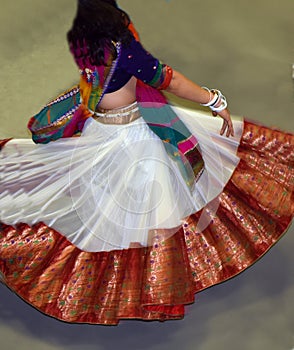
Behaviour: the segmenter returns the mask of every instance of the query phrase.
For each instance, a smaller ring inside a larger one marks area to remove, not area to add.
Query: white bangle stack
[[[219,90],[215,89],[209,89],[206,87],[201,87],[204,89],[209,92],[210,96],[209,102],[204,104],[200,104],[203,106],[209,107],[212,111],[218,113],[222,111],[227,108],[227,102],[225,97]]]

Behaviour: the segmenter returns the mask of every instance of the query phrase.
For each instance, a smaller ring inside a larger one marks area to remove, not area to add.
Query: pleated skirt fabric
[[[92,119],[87,122],[82,137],[62,140],[46,145],[34,145],[28,140],[14,140],[4,143],[1,151],[0,238],[0,268],[2,281],[28,303],[46,314],[67,322],[115,325],[122,319],[162,320],[179,319],[184,316],[184,306],[194,302],[195,293],[235,276],[251,265],[272,247],[288,228],[293,217],[294,153],[294,135],[245,121],[235,121],[236,136],[232,139],[219,136],[220,121],[202,113],[179,109],[177,113],[199,141],[205,163],[205,171],[193,189],[189,189],[183,181],[176,166],[166,153],[161,140],[151,132],[141,118],[126,126],[103,125]]]
[[[117,249],[128,249],[132,244],[151,245],[155,229],[165,229],[166,238],[174,233],[182,224],[184,218],[201,209],[219,194],[227,183],[239,161],[236,154],[242,133],[243,124],[240,120],[235,122],[236,137],[226,138],[219,135],[221,121],[210,116],[192,111],[177,109],[177,113],[186,124],[199,141],[205,164],[204,172],[192,188],[187,185],[175,161],[166,152],[163,141],[150,129],[142,117],[130,123],[121,125],[101,123],[92,118],[87,121],[81,137],[61,139],[45,145],[35,144],[30,140],[11,140],[4,148],[0,154],[1,163],[0,168],[3,179],[0,183],[0,220],[11,225],[24,221],[30,225],[41,221],[63,234],[80,249],[88,251],[109,251]],[[204,217],[200,224],[206,225]]]

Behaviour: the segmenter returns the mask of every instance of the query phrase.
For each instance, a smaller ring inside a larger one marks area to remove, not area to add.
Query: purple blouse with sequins
[[[106,93],[114,92],[118,90],[122,87],[129,81],[132,76],[134,76],[145,83],[154,87],[159,87],[163,83],[165,76],[165,70],[163,69],[165,65],[161,63],[158,59],[154,57],[148,52],[144,49],[140,42],[136,41],[134,37],[129,45],[122,45],[120,56],[115,70],[107,88]]]

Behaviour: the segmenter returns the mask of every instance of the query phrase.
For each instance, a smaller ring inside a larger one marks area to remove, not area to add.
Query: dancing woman
[[[157,59],[142,46],[128,15],[118,7],[115,1],[80,0],[72,27],[68,34],[69,46],[80,72],[79,96],[80,100],[69,120],[67,112],[57,118],[49,112],[47,125],[36,128],[36,118],[32,118],[29,124],[35,143],[29,140],[3,140],[1,152],[0,209],[0,268],[3,282],[30,304],[47,314],[67,322],[106,324],[117,324],[120,319],[166,320],[183,318],[185,305],[193,302],[195,293],[237,275],[256,261],[277,241],[290,225],[293,214],[293,135],[240,120],[231,120],[225,97],[219,90],[202,88]],[[159,90],[164,90],[210,108],[214,115],[171,106]],[[72,96],[66,92],[50,105],[58,105]],[[46,144],[48,135],[56,135]]]

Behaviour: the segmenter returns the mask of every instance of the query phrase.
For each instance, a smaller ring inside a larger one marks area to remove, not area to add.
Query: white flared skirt
[[[217,201],[212,201],[219,195],[230,178],[239,161],[236,155],[243,129],[243,121],[234,119],[235,136],[228,138],[219,134],[221,128],[222,120],[202,112],[172,107],[188,128],[198,139],[205,165],[205,169],[193,188],[188,187],[181,175],[177,165],[167,153],[163,143],[150,129],[142,117],[128,124],[121,125],[103,124],[91,118],[87,120],[81,137],[76,137],[58,140],[45,145],[35,144],[30,139],[17,139],[9,141],[0,153],[0,220],[7,224],[44,222],[66,236],[71,242],[82,250],[95,252],[129,248],[133,245],[146,246],[152,242],[152,236],[160,229],[170,236],[180,227],[187,216],[200,210],[209,203],[211,210],[217,210]],[[203,217],[198,223],[200,231],[208,224]]]

